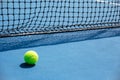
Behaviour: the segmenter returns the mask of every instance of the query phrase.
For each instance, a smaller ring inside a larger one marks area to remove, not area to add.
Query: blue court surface
[[[75,42],[68,43],[62,44],[53,45],[36,47],[30,48],[26,48],[14,50],[0,52],[0,80],[120,80],[120,37],[112,37],[110,38],[106,38],[90,40]],[[40,58],[38,62],[35,66],[28,66],[24,64],[23,56],[24,54],[27,50],[33,50],[37,51],[40,57]]]
[[[0,80],[120,80],[120,1],[116,0],[80,0],[82,1],[76,0],[39,0],[32,0],[23,0],[19,1],[19,0],[14,1],[6,0],[1,0],[0,5],[0,63]],[[38,53],[40,58],[37,64],[32,66],[26,64],[23,59],[24,53],[29,50],[34,50]],[[36,31],[34,30],[39,30],[36,32],[42,32],[42,34],[29,35],[29,33]],[[28,34],[27,32],[28,29]]]

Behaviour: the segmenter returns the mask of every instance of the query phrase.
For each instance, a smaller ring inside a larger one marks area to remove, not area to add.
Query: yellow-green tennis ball
[[[32,50],[28,51],[24,54],[24,60],[27,64],[31,64],[32,65],[36,64],[37,60],[38,62],[39,57],[37,53],[38,52],[36,52]]]

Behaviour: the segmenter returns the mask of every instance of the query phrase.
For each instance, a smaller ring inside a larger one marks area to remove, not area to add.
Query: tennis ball
[[[36,52],[32,50],[28,51],[24,54],[24,60],[27,64],[31,64],[32,65],[36,64],[37,60],[38,62],[39,57],[37,53],[38,52]]]

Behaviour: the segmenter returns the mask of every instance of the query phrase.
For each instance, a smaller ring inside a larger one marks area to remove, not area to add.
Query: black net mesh
[[[13,36],[23,35],[38,34],[48,33],[63,32],[73,31],[84,30],[98,29],[109,28],[113,28],[120,27],[120,0],[0,0],[0,37]]]

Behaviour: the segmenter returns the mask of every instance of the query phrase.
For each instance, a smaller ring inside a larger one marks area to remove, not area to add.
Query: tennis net
[[[109,28],[116,28],[120,27],[120,1],[118,0],[0,0],[0,37],[4,37],[17,36],[23,35],[40,34],[52,33],[61,32],[77,31],[90,30],[102,29]]]

